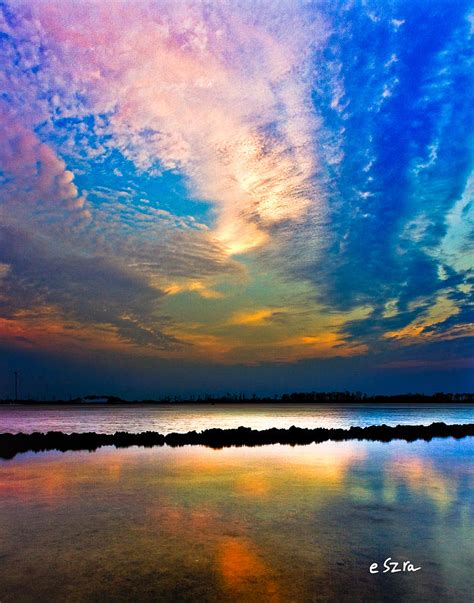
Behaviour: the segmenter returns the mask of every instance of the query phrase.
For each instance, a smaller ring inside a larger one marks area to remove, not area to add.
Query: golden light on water
[[[22,455],[0,465],[0,525],[6,557],[9,592],[20,593],[29,563],[39,568],[39,584],[53,594],[70,582],[81,601],[102,588],[102,567],[114,574],[113,591],[142,592],[144,583],[158,598],[172,595],[181,599],[185,590],[196,599],[243,601],[304,601],[316,587],[326,598],[343,597],[350,580],[357,580],[370,601],[380,595],[380,582],[359,582],[368,559],[377,561],[381,545],[388,533],[393,541],[387,554],[409,555],[426,569],[418,584],[421,593],[440,577],[431,573],[429,560],[438,548],[447,552],[439,559],[445,577],[455,561],[457,575],[468,575],[470,568],[458,557],[450,557],[454,540],[461,549],[466,546],[473,528],[464,520],[470,503],[466,488],[473,486],[473,472],[465,456],[457,454],[466,443],[448,441],[428,444],[345,442],[293,447],[275,446],[213,450],[205,447],[102,449],[95,453],[77,452]],[[20,555],[16,553],[20,531],[18,508],[29,535]],[[330,578],[337,572],[341,562],[346,570],[340,583]],[[423,526],[424,539],[418,541],[412,534]],[[94,566],[94,578],[84,580]],[[65,579],[59,584],[58,573]]]

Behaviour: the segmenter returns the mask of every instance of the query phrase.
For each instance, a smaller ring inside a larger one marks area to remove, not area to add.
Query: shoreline
[[[287,429],[272,428],[265,430],[256,430],[244,427],[233,429],[222,429],[218,428],[208,429],[201,432],[173,433],[166,434],[150,431],[138,433],[120,432],[109,434],[91,432],[81,433],[48,432],[44,433],[0,433],[0,458],[6,460],[14,458],[17,454],[27,452],[95,450],[101,447],[113,445],[117,448],[135,446],[150,447],[166,445],[172,447],[200,445],[217,449],[226,447],[253,446],[260,446],[276,444],[293,445],[306,445],[328,441],[363,440],[386,442],[394,440],[404,440],[408,442],[419,440],[429,441],[434,438],[444,438],[451,437],[457,439],[474,436],[474,423],[464,424],[446,424],[441,421],[427,425],[399,425],[391,427],[386,425],[375,425],[366,427],[334,428],[301,428],[293,426]]]

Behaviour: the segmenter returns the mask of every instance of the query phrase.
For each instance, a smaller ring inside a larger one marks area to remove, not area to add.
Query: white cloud
[[[215,235],[231,253],[246,251],[264,243],[273,225],[288,221],[298,221],[312,205],[325,206],[311,180],[320,168],[316,151],[315,138],[321,126],[314,111],[311,95],[311,52],[328,36],[321,17],[295,6],[275,4],[244,11],[237,3],[222,3],[205,10],[202,4],[122,2],[88,4],[55,0],[31,6],[37,28],[37,35],[48,50],[50,65],[43,70],[42,81],[53,89],[64,114],[74,115],[87,110],[96,114],[109,114],[107,124],[100,127],[113,137],[108,144],[116,147],[141,170],[177,169],[184,174],[194,195],[214,202],[216,213]],[[77,93],[87,100],[81,104],[76,101]]]

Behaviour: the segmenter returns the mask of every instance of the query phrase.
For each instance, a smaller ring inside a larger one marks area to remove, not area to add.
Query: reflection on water
[[[0,601],[13,601],[329,601],[470,601],[474,587],[473,574],[473,439],[407,443],[341,442],[298,447],[280,446],[215,450],[198,447],[114,450],[105,448],[95,453],[76,452],[20,455],[13,460],[0,463]],[[423,569],[414,574],[369,574],[369,566],[390,557],[402,561],[408,559]]]
[[[41,406],[37,407],[16,405],[0,406],[0,431],[14,433],[20,432],[29,433],[36,431],[88,432],[111,433],[117,431],[140,432],[150,430],[162,433],[196,431],[217,427],[224,429],[246,426],[254,429],[300,427],[348,428],[353,425],[362,427],[372,425],[422,424],[427,425],[437,421],[448,423],[474,423],[474,404],[385,404],[381,405],[367,404],[254,404],[212,405],[203,403],[192,405],[164,405],[142,406],[130,405],[106,407],[99,405],[71,406]]]

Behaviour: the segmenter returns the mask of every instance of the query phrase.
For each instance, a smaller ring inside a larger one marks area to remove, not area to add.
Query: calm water
[[[474,495],[474,438],[457,441],[451,439],[409,443],[346,442],[292,447],[231,448],[217,451],[201,447],[102,449],[94,453],[81,452],[26,454],[0,463],[0,601],[6,602],[174,601],[245,602],[367,601],[451,601],[457,603],[471,601],[474,590]],[[422,570],[412,574],[369,574],[369,566],[388,558],[411,561]]]
[[[387,405],[379,406],[363,404],[317,405],[280,404],[270,405],[211,405],[204,404],[173,407],[169,405],[104,407],[99,405],[89,405],[85,407],[57,407],[0,406],[0,432],[21,432],[46,431],[81,432],[94,431],[104,433],[119,431],[139,432],[151,430],[163,433],[197,431],[213,427],[230,428],[241,426],[263,429],[271,427],[287,428],[293,425],[301,427],[338,427],[347,428],[353,425],[364,426],[384,423],[388,425],[407,424],[429,424],[435,421],[443,421],[447,423],[465,423],[474,422],[474,405],[461,404],[441,405]]]

